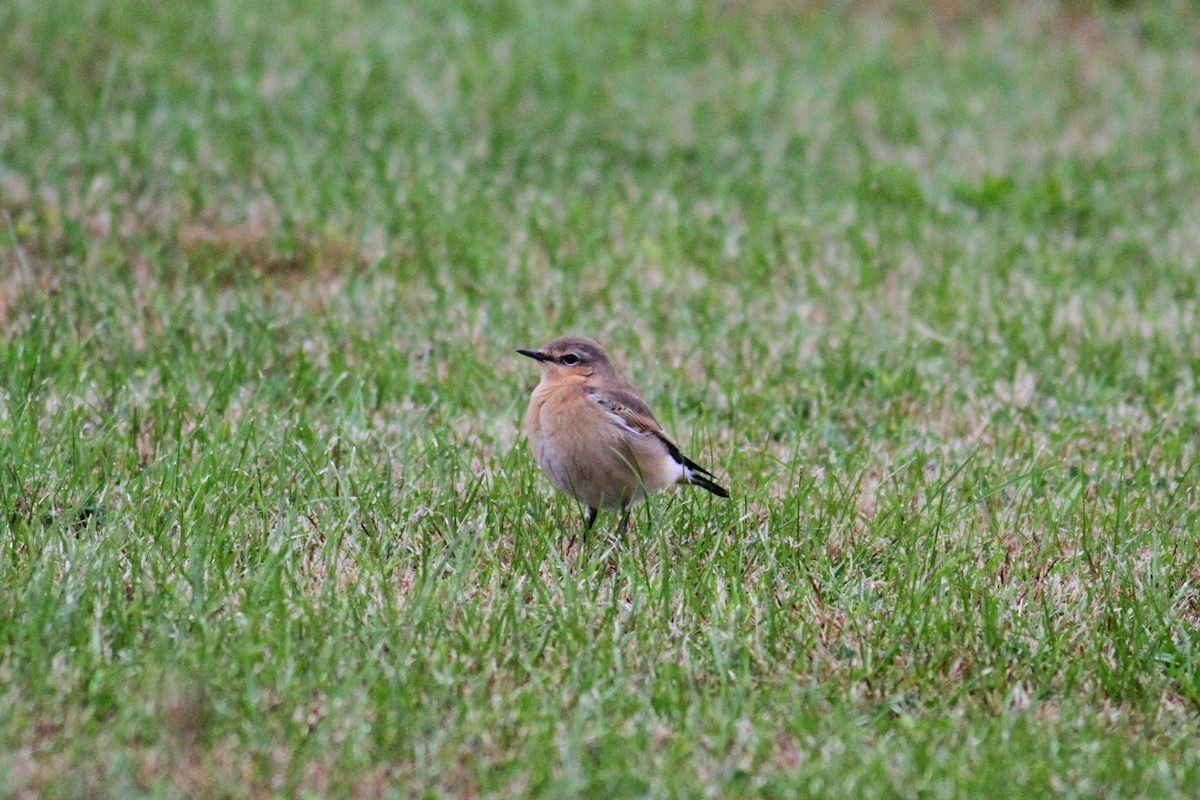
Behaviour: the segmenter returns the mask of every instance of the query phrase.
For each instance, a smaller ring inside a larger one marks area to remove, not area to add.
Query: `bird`
[[[539,349],[517,349],[518,353],[537,361],[542,377],[532,393],[523,426],[536,462],[553,484],[588,508],[585,533],[591,530],[601,509],[625,512],[616,535],[623,538],[629,526],[632,506],[653,492],[674,484],[696,485],[723,499],[730,493],[716,482],[716,476],[685,456],[675,442],[666,434],[637,390],[619,373],[601,345],[585,336],[569,335],[555,339]]]

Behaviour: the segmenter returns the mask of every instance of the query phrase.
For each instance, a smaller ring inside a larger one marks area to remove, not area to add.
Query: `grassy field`
[[[1192,3],[992,3],[588,2],[29,2],[0,4],[0,607],[0,798],[516,797],[1193,797],[1200,793],[1200,390],[1200,13]],[[734,492],[728,502],[691,489],[660,495],[638,510],[630,537],[578,539],[583,513],[537,471],[518,428],[537,370],[514,352],[571,331],[601,339],[683,447]]]

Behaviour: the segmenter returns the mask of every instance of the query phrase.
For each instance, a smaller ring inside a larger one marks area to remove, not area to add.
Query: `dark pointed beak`
[[[549,360],[549,357],[539,351],[523,349],[517,349],[518,353],[533,359],[537,361],[542,362]]]

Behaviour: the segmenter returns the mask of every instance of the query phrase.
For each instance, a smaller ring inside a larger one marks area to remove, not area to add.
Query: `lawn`
[[[1190,2],[738,2],[485,2],[14,0],[0,4],[0,752],[0,798],[768,797],[772,798],[1189,797],[1200,791],[1200,11]],[[573,331],[600,339],[682,447],[733,492],[729,501],[687,488],[654,496],[621,541],[610,513],[585,541],[582,510],[538,472],[519,427],[538,370],[516,352]]]

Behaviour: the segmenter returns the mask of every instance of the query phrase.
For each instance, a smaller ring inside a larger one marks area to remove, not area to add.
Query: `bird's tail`
[[[714,475],[685,457],[683,461],[684,469],[684,481],[692,485],[698,486],[719,497],[726,498],[730,496],[728,491],[713,480]]]

